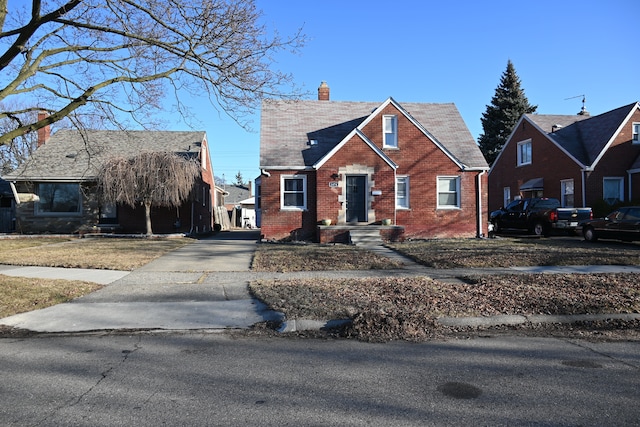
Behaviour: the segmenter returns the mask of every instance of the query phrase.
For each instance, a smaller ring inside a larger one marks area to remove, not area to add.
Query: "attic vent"
[[[308,141],[308,145],[313,146],[317,145],[318,144],[318,140],[314,139],[312,139]]]

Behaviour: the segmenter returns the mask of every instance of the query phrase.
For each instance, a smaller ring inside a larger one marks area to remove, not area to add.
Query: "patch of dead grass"
[[[73,239],[25,238],[23,239],[0,239],[0,264],[31,266],[102,269],[130,271],[140,267],[168,252],[174,250],[192,242],[189,238],[172,239],[152,238],[95,238]]]
[[[421,341],[431,338],[444,328],[437,323],[437,317],[489,316],[496,315],[640,313],[640,282],[637,274],[620,274],[563,274],[559,275],[521,274],[494,276],[478,276],[466,278],[471,283],[444,283],[425,277],[400,277],[345,279],[258,280],[250,284],[251,291],[271,308],[283,312],[288,319],[305,318],[324,320],[349,317],[353,322],[345,334],[369,341],[407,340]]]
[[[434,268],[452,268],[477,267],[549,266],[572,265],[640,265],[640,245],[613,241],[592,243],[573,238],[560,239],[518,238],[507,237],[492,239],[445,239],[399,243],[391,245],[392,248],[426,266]]]
[[[0,318],[9,316],[20,313],[44,308],[61,303],[66,302],[102,288],[102,285],[89,282],[12,277],[0,275]]]
[[[296,244],[279,244],[266,243],[258,245],[252,264],[252,271],[275,272],[315,271],[332,270],[356,270],[379,269],[389,269],[402,268],[401,264],[388,258],[354,246],[342,245]]]

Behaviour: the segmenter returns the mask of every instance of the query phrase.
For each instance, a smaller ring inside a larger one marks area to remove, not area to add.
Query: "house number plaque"
[[[329,187],[334,188],[338,187],[339,183],[334,181],[330,182],[329,183]]]

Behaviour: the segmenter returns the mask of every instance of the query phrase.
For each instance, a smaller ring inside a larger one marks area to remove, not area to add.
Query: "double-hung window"
[[[388,148],[398,148],[397,122],[397,116],[393,115],[383,115],[383,136],[384,140],[383,143],[383,147]]]
[[[306,175],[281,175],[281,208],[285,210],[306,210],[307,205],[306,182]]]
[[[603,198],[608,205],[613,205],[620,202],[624,200],[623,191],[623,178],[617,177],[607,177],[603,179]]]
[[[633,123],[632,126],[632,143],[635,144],[640,144],[640,123]]]
[[[455,176],[451,177],[437,177],[437,189],[438,209],[452,209],[460,207],[460,178]]]
[[[58,216],[77,215],[81,214],[81,196],[79,183],[38,183],[36,190],[39,199],[35,206],[35,214],[40,215]]]
[[[503,187],[503,202],[502,206],[507,206],[511,201],[511,194],[510,187]]]
[[[531,139],[526,141],[522,141],[517,144],[517,166],[527,165],[532,163],[531,154]]]
[[[409,176],[396,176],[396,209],[409,209]]]
[[[570,179],[566,180],[561,180],[561,196],[562,198],[561,203],[563,207],[574,207],[574,179]]]

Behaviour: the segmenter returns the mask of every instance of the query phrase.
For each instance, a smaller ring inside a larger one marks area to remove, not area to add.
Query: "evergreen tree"
[[[240,186],[244,184],[242,173],[240,171],[235,175],[236,185]]]
[[[537,106],[529,104],[521,85],[512,62],[508,60],[506,71],[502,74],[500,82],[491,101],[481,119],[483,131],[478,140],[479,146],[488,163],[492,164],[502,149],[514,127],[522,115],[536,112]]]

